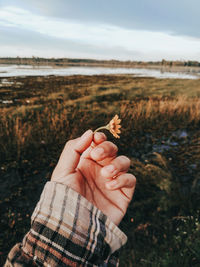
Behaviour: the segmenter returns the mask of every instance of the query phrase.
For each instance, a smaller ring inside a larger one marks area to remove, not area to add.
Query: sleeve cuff
[[[96,207],[85,198],[68,186],[54,182],[47,182],[45,186],[40,199],[32,215],[32,225],[31,229],[24,239],[23,244],[23,250],[30,255],[35,255],[40,261],[44,262],[49,253],[53,253],[59,260],[63,259],[63,255],[77,262],[84,260],[90,262],[98,262],[98,259],[105,260],[127,242],[127,236],[105,215]]]
[[[54,226],[61,222],[64,223],[70,224],[72,229],[75,222],[75,220],[79,222],[77,226],[81,230],[85,230],[85,228],[89,228],[89,224],[91,223],[91,219],[94,219],[92,224],[96,224],[98,220],[105,226],[106,234],[104,238],[105,242],[109,245],[111,249],[111,253],[117,250],[127,242],[127,236],[100,210],[90,202],[84,197],[69,187],[65,185],[51,181],[46,183],[39,202],[36,207],[31,219],[34,221],[38,218],[44,219],[44,216],[45,215],[49,216],[55,219]],[[43,215],[40,213],[42,212],[45,214]]]

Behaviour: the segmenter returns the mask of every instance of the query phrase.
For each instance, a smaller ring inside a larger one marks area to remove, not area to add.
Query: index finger
[[[87,158],[90,156],[90,153],[93,148],[107,140],[107,138],[105,134],[101,132],[97,132],[93,134],[93,140],[89,148],[85,151],[84,152],[82,155],[82,157]]]

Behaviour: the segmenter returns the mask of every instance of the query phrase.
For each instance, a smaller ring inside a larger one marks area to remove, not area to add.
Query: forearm
[[[122,231],[115,225],[98,209],[83,197],[72,189],[64,185],[53,182],[48,182],[45,187],[38,203],[32,216],[32,225],[30,230],[24,238],[21,246],[14,247],[11,251],[7,261],[6,266],[19,266],[23,266],[23,260],[28,260],[37,266],[59,266],[63,265],[70,266],[99,266],[105,262],[109,266],[117,266],[117,251],[126,241],[126,237]],[[21,261],[21,265],[17,265],[17,261]]]

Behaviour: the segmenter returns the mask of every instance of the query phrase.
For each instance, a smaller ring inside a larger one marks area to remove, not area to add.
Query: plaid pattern
[[[118,266],[118,251],[121,246],[124,245],[127,239],[126,235],[98,209],[82,196],[67,186],[54,182],[47,182],[45,186],[40,199],[32,215],[32,225],[30,230],[24,238],[22,244],[17,244],[10,252],[5,266],[45,266],[49,267],[60,266]]]

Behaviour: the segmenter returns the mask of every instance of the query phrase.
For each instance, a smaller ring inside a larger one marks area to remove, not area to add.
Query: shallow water
[[[78,75],[92,75],[115,74],[132,74],[137,77],[144,77],[167,78],[191,79],[198,79],[200,76],[194,74],[179,72],[165,72],[161,70],[157,69],[133,68],[118,68],[96,67],[59,67],[43,66],[21,65],[0,65],[0,77],[26,76],[40,76],[57,75],[61,76]]]

